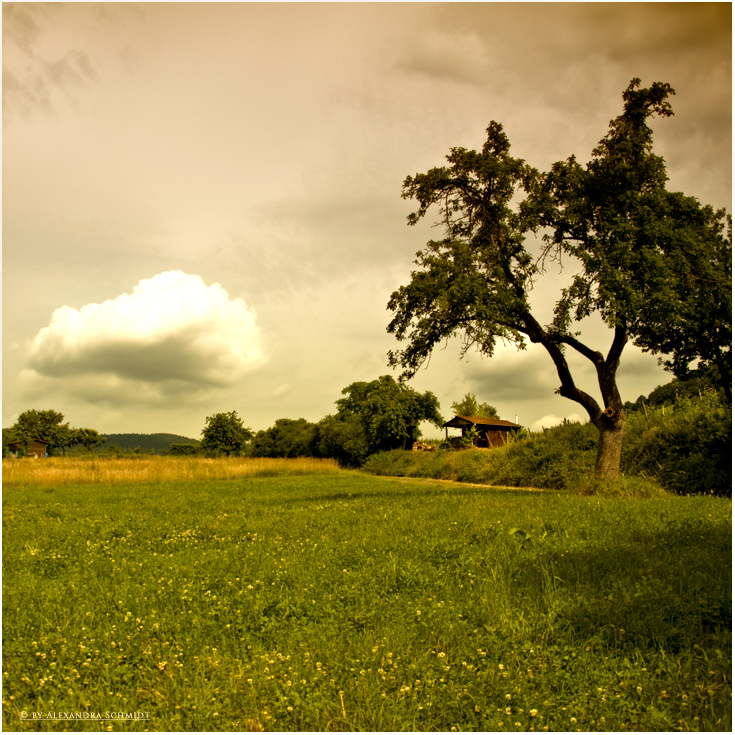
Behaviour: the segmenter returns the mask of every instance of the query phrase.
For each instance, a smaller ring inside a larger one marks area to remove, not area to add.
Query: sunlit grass
[[[3,460],[2,465],[3,486],[56,486],[90,484],[111,485],[135,483],[160,483],[181,481],[222,480],[269,476],[335,473],[340,471],[336,461],[327,459],[305,458],[286,459],[276,458],[234,458],[168,457],[152,455],[145,455],[135,458],[77,458],[65,457],[41,459]]]

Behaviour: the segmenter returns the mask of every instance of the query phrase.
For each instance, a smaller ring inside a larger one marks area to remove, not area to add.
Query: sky
[[[489,121],[502,122],[515,156],[542,170],[574,154],[583,163],[622,108],[622,93],[633,77],[672,84],[674,117],[653,121],[655,151],[667,160],[670,188],[731,212],[731,3],[515,3],[497,3],[3,3],[3,424],[8,428],[25,409],[60,410],[71,425],[106,432],[173,433],[198,439],[209,415],[235,410],[252,430],[266,429],[281,417],[317,421],[333,412],[344,387],[391,373],[386,353],[401,346],[387,331],[390,293],[409,282],[415,254],[436,234],[431,213],[417,227],[406,226],[413,203],[400,198],[404,178],[442,164],[451,147],[481,148]],[[438,396],[445,419],[467,392],[496,407],[501,417],[537,430],[565,419],[587,419],[580,406],[553,393],[560,383],[544,350],[500,347],[492,360],[472,352],[460,360],[460,342],[449,341],[409,384]],[[618,382],[624,400],[633,400],[670,380],[656,360],[629,344],[623,353]],[[549,272],[534,290],[533,303],[543,324],[566,275]],[[606,352],[612,337],[600,323],[583,324],[586,340]],[[593,370],[579,360],[571,360],[579,386],[598,396]],[[442,435],[427,425],[425,436]]]

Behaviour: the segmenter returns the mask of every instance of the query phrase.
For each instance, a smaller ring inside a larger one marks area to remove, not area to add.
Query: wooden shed
[[[42,440],[33,439],[25,450],[22,443],[16,442],[9,442],[7,445],[8,449],[12,456],[17,458],[21,457],[44,458],[46,454],[48,443]]]
[[[473,445],[483,449],[505,445],[510,434],[522,430],[522,426],[506,420],[482,417],[457,415],[452,419],[444,424],[446,440],[451,442],[458,449],[461,445],[461,437],[449,437],[448,428],[460,428],[463,436],[474,427],[477,431],[479,436],[473,440]]]

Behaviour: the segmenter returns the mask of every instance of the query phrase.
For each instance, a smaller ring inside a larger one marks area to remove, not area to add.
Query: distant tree
[[[370,452],[369,444],[362,419],[357,414],[340,416],[329,415],[316,424],[315,441],[315,452],[317,456],[337,460],[340,465],[346,467],[360,467],[367,458]]]
[[[70,433],[71,435],[70,441],[72,442],[71,446],[80,445],[84,447],[88,453],[90,452],[95,448],[105,443],[107,438],[99,434],[99,432],[93,429],[82,428],[72,429]]]
[[[9,434],[13,438],[9,439],[18,443],[27,450],[32,441],[36,439],[46,442],[50,453],[55,448],[71,447],[72,431],[67,423],[62,423],[65,417],[62,413],[52,410],[28,410],[20,414],[16,422],[11,428]]]
[[[398,383],[390,376],[383,376],[371,382],[356,382],[345,388],[342,392],[345,397],[337,401],[338,412],[337,419],[355,416],[361,420],[369,452],[398,448],[409,448],[421,435],[419,426],[422,421],[429,421],[439,427],[443,421],[439,411],[439,402],[432,392],[421,394],[403,384]]]
[[[313,456],[315,452],[314,442],[315,444],[316,425],[309,422],[302,418],[296,420],[284,418],[276,420],[274,426],[257,432],[250,445],[248,452],[250,456],[259,457],[294,457]]]
[[[202,432],[202,437],[200,448],[202,452],[212,455],[241,455],[247,443],[253,436],[252,430],[244,426],[242,421],[236,411],[226,413],[220,413],[207,417],[205,426]]]
[[[634,402],[625,402],[626,410],[637,411],[642,411],[644,406],[654,407],[659,406],[673,406],[678,400],[689,397],[695,398],[711,391],[719,392],[722,399],[726,402],[726,397],[722,388],[719,372],[714,364],[692,370],[683,378],[674,378],[668,383],[654,389],[648,396],[642,395]]]
[[[452,409],[457,415],[482,417],[487,418],[499,418],[497,411],[494,407],[486,403],[479,403],[473,393],[467,393],[460,402],[452,403]]]
[[[591,161],[584,167],[571,157],[542,174],[509,154],[510,144],[499,123],[491,122],[481,152],[454,147],[446,158],[450,165],[406,178],[402,197],[418,200],[418,209],[408,216],[409,225],[417,223],[433,206],[438,206],[446,238],[430,242],[418,255],[410,283],[392,293],[388,306],[395,313],[387,329],[408,346],[389,355],[390,365],[403,367],[403,378],[413,376],[438,344],[457,334],[464,337],[463,352],[473,347],[492,358],[498,338],[524,349],[527,340],[545,348],[560,380],[559,394],[582,405],[599,434],[595,476],[600,479],[618,476],[626,418],[617,383],[617,372],[625,345],[631,340],[652,351],[678,350],[682,360],[689,358],[685,345],[700,327],[712,349],[697,345],[697,357],[716,362],[717,350],[729,355],[729,306],[699,318],[695,303],[718,266],[703,268],[708,258],[718,264],[729,258],[728,245],[717,231],[725,215],[700,205],[695,199],[667,191],[665,161],[654,153],[649,117],[673,115],[668,99],[674,92],[668,84],[655,82],[650,88],[640,88],[640,79],[633,79],[623,94],[623,113],[611,121],[608,133],[593,151]],[[568,285],[561,290],[550,325],[542,325],[531,310],[530,292],[550,262],[572,274]],[[610,346],[606,355],[583,342],[574,324],[596,313],[610,331]],[[566,358],[570,349],[590,362],[596,373],[602,402],[578,387]],[[673,345],[662,341],[672,320],[688,323]],[[526,235],[544,230],[547,234],[534,248],[526,248]],[[680,293],[683,284],[690,284],[692,292]]]
[[[199,454],[199,445],[195,444],[177,444],[175,443],[170,445],[169,452],[171,456],[193,456]]]

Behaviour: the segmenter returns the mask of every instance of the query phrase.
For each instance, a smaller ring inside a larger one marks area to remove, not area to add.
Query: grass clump
[[[602,497],[627,498],[654,498],[666,496],[669,492],[655,481],[642,477],[620,475],[619,477],[609,480],[598,480],[592,479],[574,486],[570,489],[584,495],[590,495]]]

